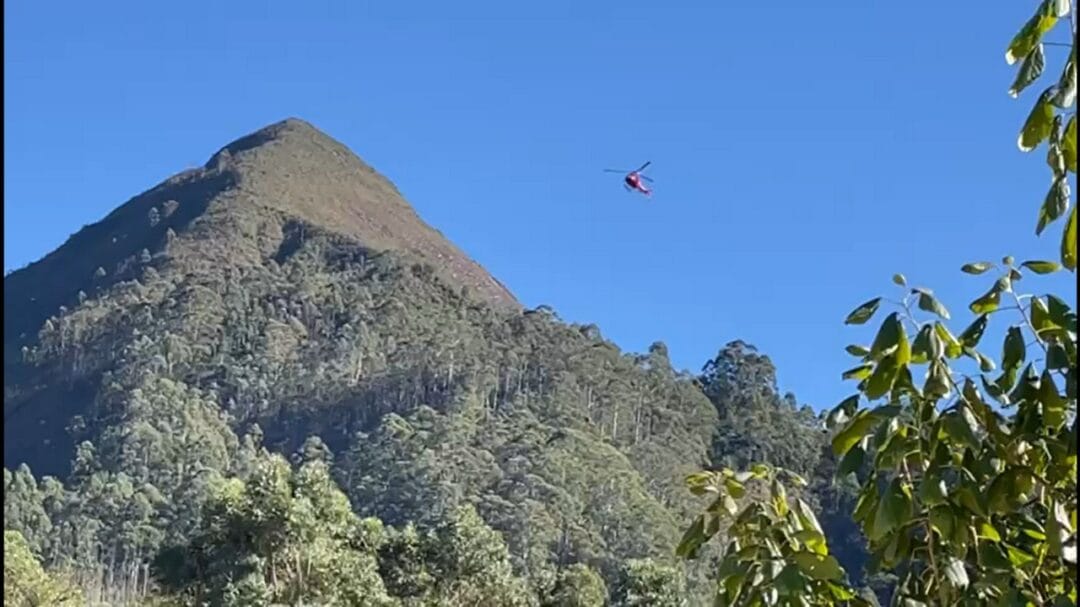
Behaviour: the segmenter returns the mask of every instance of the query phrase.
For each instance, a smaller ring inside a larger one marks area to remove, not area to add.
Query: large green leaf
[[[980,517],[986,518],[988,513],[983,503],[984,499],[980,492],[969,484],[963,484],[955,493],[955,502],[964,508]]]
[[[1075,271],[1077,263],[1077,208],[1073,207],[1064,230],[1060,249],[1061,249],[1060,255],[1062,264],[1071,271]]]
[[[969,305],[969,309],[976,314],[985,314],[995,311],[1000,305],[1001,295],[1001,291],[996,285]]]
[[[1061,143],[1061,148],[1066,168],[1075,174],[1077,171],[1077,130],[1076,115],[1073,114],[1066,125]]]
[[[1046,368],[1053,370],[1068,369],[1071,365],[1069,353],[1065,345],[1059,342],[1053,342],[1047,347]]]
[[[1060,394],[1055,384],[1052,373],[1048,369],[1043,371],[1039,384],[1039,398],[1043,407],[1044,422],[1048,428],[1055,431],[1065,424],[1066,418],[1068,403]]]
[[[901,365],[898,369],[894,380],[890,397],[893,402],[899,402],[903,396],[908,395],[921,396],[921,392],[914,382],[912,374],[908,365]]]
[[[982,262],[974,262],[963,265],[960,271],[974,275],[978,275],[986,272],[994,267],[993,262],[980,261]]]
[[[853,520],[864,524],[864,526],[871,524],[873,516],[879,506],[880,495],[876,481],[872,478],[863,484],[863,489],[857,501],[852,516]]]
[[[978,547],[978,557],[981,565],[985,570],[1004,572],[1012,572],[1012,567],[1008,559],[1003,545],[999,542],[981,542]],[[1000,602],[999,605],[1009,605],[1013,603]],[[1021,603],[1023,606],[1027,603]]]
[[[864,379],[870,376],[873,370],[874,365],[870,363],[865,363],[843,372],[842,379],[847,380],[853,379],[860,380]]]
[[[812,529],[823,534],[823,530],[812,508],[801,498],[796,498],[796,513],[802,525],[806,528]]]
[[[845,324],[861,325],[870,320],[880,306],[881,298],[877,297],[870,300],[862,304],[850,313],[845,320]]]
[[[872,411],[864,409],[858,412],[842,430],[833,437],[832,446],[835,455],[840,456],[844,455],[865,436],[871,432],[880,419]]]
[[[977,535],[982,539],[994,542],[1001,542],[1002,538],[1000,534],[994,526],[988,522],[982,520],[977,527]]]
[[[923,388],[923,393],[929,398],[942,398],[951,393],[951,383],[949,375],[948,367],[939,361],[932,361],[930,365],[928,376]]]
[[[716,492],[716,474],[710,471],[705,471],[688,475],[684,481],[688,487],[689,491],[695,495],[700,496],[710,492]]]
[[[786,516],[789,510],[786,490],[784,486],[778,479],[774,478],[770,485],[770,493],[774,509],[777,515],[781,517]]]
[[[879,360],[884,354],[887,351],[894,347],[900,348],[902,341],[906,343],[906,336],[901,319],[898,312],[893,312],[883,321],[871,346],[870,356],[875,360]]]
[[[945,345],[945,352],[947,357],[955,359],[962,355],[962,351],[963,345],[958,338],[954,337],[945,325],[939,322],[934,323],[935,332]]]
[[[1059,271],[1062,266],[1056,262],[1052,261],[1036,260],[1031,260],[1021,263],[1022,266],[1029,269],[1038,274],[1044,275]]]
[[[1065,66],[1059,79],[1055,93],[1050,101],[1057,107],[1066,111],[1075,110],[1075,106],[1077,91],[1077,77],[1075,61],[1075,47]]]
[[[1019,148],[1025,152],[1032,151],[1043,141],[1049,138],[1052,128],[1054,116],[1054,107],[1051,103],[1051,98],[1054,92],[1053,88],[1048,88],[1041,94],[1027,118],[1018,137],[1017,143]]]
[[[919,498],[922,503],[932,506],[941,504],[946,501],[948,494],[948,489],[946,483],[939,473],[931,471],[924,475],[919,488]]]
[[[1045,64],[1045,57],[1043,45],[1041,43],[1036,45],[1032,51],[1026,56],[1008,92],[1011,97],[1015,98],[1044,72]]]
[[[812,552],[798,552],[793,554],[791,558],[805,575],[817,580],[841,580],[844,576],[843,570],[836,559],[832,556],[819,554]]]
[[[951,316],[946,308],[933,294],[929,289],[921,288],[917,288],[912,291],[919,293],[918,303],[918,307],[922,310],[933,313],[942,318],[948,320]]]
[[[730,496],[735,499],[740,499],[746,495],[746,490],[744,484],[733,478],[727,478],[723,480],[725,488]]]
[[[942,429],[952,440],[953,444],[960,446],[965,446],[973,450],[977,451],[979,447],[979,441],[969,411],[966,406],[962,406],[941,416]],[[964,415],[963,411],[967,411],[969,415]]]
[[[1047,297],[1048,310],[1049,316],[1053,323],[1058,326],[1067,328],[1075,324],[1075,316],[1070,307],[1064,300],[1057,296],[1050,294]]]
[[[1070,203],[1071,189],[1066,175],[1061,175],[1054,179],[1040,208],[1036,230],[1036,235],[1041,235],[1045,228],[1063,215],[1068,209]]]
[[[1050,2],[1043,2],[1040,6],[1038,12],[1030,18],[1010,42],[1006,52],[1006,61],[1010,66],[1018,60],[1024,58],[1036,48],[1043,34],[1051,29],[1058,19],[1054,12]]]
[[[840,478],[853,473],[857,473],[862,467],[865,461],[866,451],[860,446],[856,445],[845,453],[838,465],[837,474]]]
[[[922,364],[934,359],[941,357],[944,353],[944,346],[935,331],[933,326],[929,324],[925,324],[920,329],[912,343],[912,357],[911,362],[917,364]]]
[[[855,394],[846,398],[830,411],[826,419],[826,425],[830,429],[845,423],[852,418],[857,410],[860,394]]]
[[[945,505],[932,508],[929,513],[929,521],[932,529],[944,538],[948,538],[952,536],[956,522],[952,507]]]
[[[807,585],[807,581],[800,572],[799,566],[792,564],[784,568],[778,576],[774,579],[774,586],[778,591],[780,595],[792,597],[805,594]]]
[[[1030,402],[1038,399],[1039,376],[1030,362],[1025,367],[1015,388],[1009,396],[1009,400],[1014,403]]]
[[[870,352],[869,348],[859,345],[853,344],[845,347],[845,351],[853,356],[859,357],[863,357],[868,356]]]
[[[1039,297],[1032,297],[1030,301],[1029,314],[1030,312],[1030,322],[1036,331],[1041,332],[1053,326],[1057,326],[1052,321],[1045,303]]]
[[[1010,563],[1015,567],[1022,568],[1032,563],[1036,560],[1035,556],[1020,548],[1010,544],[1006,544],[1006,549]]]
[[[878,541],[907,521],[911,517],[912,505],[911,496],[899,478],[894,478],[882,497],[875,515],[874,523],[868,535],[871,540]]]
[[[1007,371],[1011,370],[1013,371],[1018,370],[1025,359],[1026,355],[1026,348],[1024,336],[1020,327],[1016,326],[1012,326],[1008,330],[1004,343],[1002,362],[1002,368]]]
[[[1059,143],[1053,141],[1048,145],[1047,158],[1047,163],[1054,175],[1065,176],[1067,166],[1064,153]]]
[[[961,345],[972,348],[977,346],[983,335],[988,324],[989,316],[984,313],[974,320],[961,334],[958,339]]]
[[[1035,487],[1035,479],[1029,471],[1023,468],[1018,467],[1007,469],[992,482],[986,496],[986,505],[992,512],[1007,513],[1020,509],[1030,497]],[[997,488],[1000,483],[1001,489]]]
[[[692,557],[696,554],[701,545],[708,539],[705,534],[705,515],[703,514],[697,517],[694,522],[686,531],[676,549],[676,554],[681,557],[687,558]]]
[[[866,382],[864,393],[868,399],[873,400],[880,398],[889,392],[892,388],[901,367],[895,354],[889,354],[880,361]]]

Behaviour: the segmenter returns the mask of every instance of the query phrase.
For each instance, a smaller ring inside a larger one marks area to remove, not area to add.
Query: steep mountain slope
[[[393,186],[340,144],[301,120],[289,119],[262,129],[223,148],[202,169],[181,173],[124,204],[98,223],[84,228],[47,257],[5,277],[5,374],[50,314],[62,313],[92,294],[108,297],[108,287],[139,277],[150,266],[171,275],[198,275],[202,281],[219,281],[232,269],[257,268],[270,261],[282,262],[305,240],[308,226],[348,239],[368,250],[402,252],[432,265],[451,284],[466,286],[479,298],[499,308],[520,308],[515,299],[500,283],[418,217]],[[5,399],[5,421],[18,409],[17,401]]]
[[[473,503],[488,523],[505,534],[514,566],[537,585],[551,584],[554,569],[571,562],[588,562],[612,581],[621,560],[649,556],[667,559],[695,505],[681,486],[682,476],[706,463],[717,411],[690,379],[674,372],[660,343],[641,356],[623,354],[593,327],[567,325],[545,310],[524,311],[503,286],[421,220],[389,183],[338,143],[299,120],[287,120],[239,140],[215,154],[203,169],[182,173],[132,200],[40,261],[5,277],[5,466],[28,463],[36,474],[80,475],[93,467],[123,473],[137,486],[153,485],[163,496],[163,542],[192,529],[205,472],[229,473],[239,466],[245,446],[261,437],[272,447],[290,454],[310,435],[319,435],[334,453],[335,473],[357,510],[395,524],[432,519],[461,503]]]

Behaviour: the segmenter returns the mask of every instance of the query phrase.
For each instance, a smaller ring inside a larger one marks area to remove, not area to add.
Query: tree
[[[687,603],[687,595],[684,576],[677,567],[658,562],[652,559],[631,559],[625,563],[618,585],[615,590],[613,604],[622,607],[684,607]]]
[[[776,370],[769,357],[759,353],[754,346],[738,340],[728,344],[705,365],[699,378],[704,392],[717,410],[718,420],[712,447],[712,461],[717,465],[742,468],[759,461],[765,461],[807,475],[819,464],[823,437],[815,418],[797,409],[793,396],[781,396],[776,380]]]
[[[544,607],[603,607],[607,598],[607,588],[599,574],[587,565],[580,563],[574,563],[561,571],[558,575],[555,586],[550,598],[544,602]]]
[[[391,605],[380,577],[375,556],[381,525],[357,519],[344,493],[334,483],[325,462],[318,458],[306,461],[294,472],[283,457],[271,454],[258,462],[248,482],[233,478],[220,485],[205,507],[201,527],[188,544],[167,549],[160,554],[156,564],[157,576],[165,588],[197,604],[206,599],[215,604],[235,605],[310,602],[363,606]]]
[[[797,474],[764,464],[756,464],[750,471],[738,472],[728,469],[700,472],[686,479],[692,493],[714,496],[711,504],[687,530],[677,550],[679,557],[694,558],[703,544],[718,534],[725,520],[731,520],[726,532],[727,544],[717,570],[716,604],[721,605],[804,605],[825,606],[847,601],[853,604],[866,604],[847,584],[846,572],[829,550],[824,532],[810,505],[800,498],[789,499],[784,479],[805,487],[806,481]],[[750,483],[763,483],[769,486],[768,500],[749,499],[741,509],[737,501],[747,496]]]
[[[18,532],[34,554],[43,555],[52,530],[52,523],[43,505],[43,498],[36,480],[28,467],[24,464],[19,466],[13,474],[5,468],[4,473],[4,528]]]
[[[521,607],[535,603],[523,580],[515,576],[511,568],[509,554],[501,535],[486,525],[472,506],[462,506],[448,513],[448,517],[426,531],[418,531],[411,525],[392,535],[380,550],[380,568],[391,594],[404,600],[405,604],[440,605],[475,605],[481,607]]]
[[[84,604],[83,596],[74,585],[63,579],[45,572],[39,560],[34,555],[22,534],[17,531],[4,530],[4,604],[22,607],[32,607],[41,605],[58,606],[72,606]]]
[[[1018,294],[1014,286],[1026,275],[1076,270],[1076,207],[1066,221],[1057,262],[1040,260],[967,263],[962,269],[967,274],[997,273],[994,285],[968,305],[975,318],[957,335],[946,326],[952,315],[929,289],[910,285],[902,274],[893,278],[902,293],[894,311],[883,320],[869,346],[854,345],[847,348],[860,362],[842,376],[858,382],[858,391],[834,408],[828,418],[840,478],[854,475],[860,487],[854,517],[869,540],[873,570],[897,575],[893,605],[1076,605],[1077,426],[1076,417],[1076,314],[1060,296]],[[717,494],[712,506],[688,529],[680,553],[687,556],[721,529],[715,513],[733,514],[735,521],[727,530],[732,542],[720,566],[717,592],[722,604],[753,604],[764,596],[766,604],[833,604],[818,582],[822,576],[839,587],[835,601],[861,602],[842,582],[832,563],[799,570],[790,563],[815,550],[827,561],[827,548],[804,517],[783,517],[782,494],[774,483],[772,509],[755,500],[740,513],[735,502],[743,480],[759,475],[760,470],[740,475],[730,471],[695,474],[687,479],[692,491]],[[1075,51],[1073,47],[1061,78],[1040,95],[1021,132],[1018,147],[1028,152],[1046,140],[1053,180],[1038,217],[1037,234],[1066,213],[1070,205],[1067,172],[1077,173],[1075,110],[1061,127],[1076,97]],[[1043,35],[1071,10],[1068,1],[1046,0],[1008,46],[1007,61],[1024,60],[1011,91],[1014,96],[1040,76],[1045,66]],[[1013,312],[1017,321],[1006,329],[1001,355],[996,361],[978,347],[992,318],[1002,312]],[[875,296],[848,314],[845,324],[862,326],[873,318],[886,299]],[[922,370],[923,380],[917,383],[913,370]]]

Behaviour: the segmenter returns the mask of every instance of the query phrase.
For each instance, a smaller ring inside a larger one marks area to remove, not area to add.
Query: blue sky
[[[954,312],[957,332],[969,318],[964,306],[989,283],[957,272],[962,263],[977,259],[1056,257],[1060,226],[1039,241],[1032,231],[1048,178],[1043,151],[1022,156],[1014,142],[1036,90],[1015,101],[1006,95],[1014,70],[1003,62],[1007,42],[1036,6],[1035,2],[948,3],[788,2],[427,2],[149,2],[47,3],[5,2],[4,270],[20,267],[60,245],[70,234],[173,173],[200,163],[236,137],[291,115],[304,118],[346,144],[395,182],[421,215],[499,277],[527,305],[550,304],[567,320],[598,323],[604,334],[629,350],[644,350],[654,339],[666,342],[677,366],[696,370],[727,341],[744,338],[775,359],[782,386],[815,407],[830,406],[852,391],[838,377],[852,363],[842,347],[873,336],[841,324],[849,309],[891,288],[892,272],[935,289]],[[657,193],[651,201],[626,193],[605,167],[632,167],[649,159]],[[1026,288],[1073,293],[1065,276],[1024,280]],[[1048,72],[1057,78],[1064,53],[1050,47]]]

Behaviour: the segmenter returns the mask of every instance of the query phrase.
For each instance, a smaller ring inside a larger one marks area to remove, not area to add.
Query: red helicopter
[[[648,161],[636,170],[631,171],[611,169],[604,169],[605,172],[610,172],[625,173],[624,182],[624,188],[628,191],[638,191],[647,196],[651,196],[652,190],[642,183],[642,180],[651,183],[653,180],[641,172],[652,163]]]

